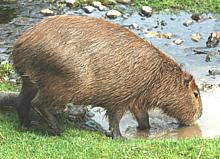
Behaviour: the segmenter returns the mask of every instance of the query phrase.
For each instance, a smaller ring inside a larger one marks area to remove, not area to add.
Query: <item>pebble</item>
[[[139,27],[137,23],[133,23],[128,27],[131,29],[137,29]]]
[[[97,8],[102,5],[102,3],[98,1],[94,1],[93,0],[92,5]]]
[[[131,0],[116,0],[118,3],[127,4],[131,3]]]
[[[147,6],[142,6],[141,10],[142,12],[145,16],[150,17],[152,15],[153,11],[151,7]]]
[[[211,75],[215,76],[216,75],[220,75],[220,70],[218,69],[212,69],[214,70],[210,70],[208,71],[209,75]]]
[[[73,5],[76,1],[77,0],[65,0],[65,3]]]
[[[97,8],[101,11],[103,11],[107,10],[107,7],[103,5],[102,4],[102,3],[98,1],[94,1],[93,3],[92,1],[92,5],[96,8]]]
[[[101,5],[97,8],[101,11],[103,11],[107,10],[107,7],[103,5]]]
[[[166,26],[167,24],[168,23],[164,20],[163,20],[160,22],[161,26]]]
[[[204,20],[204,17],[200,14],[194,13],[196,14],[192,14],[191,18],[196,21],[198,22]]]
[[[194,22],[192,20],[188,20],[184,22],[183,25],[187,27],[193,24]]]
[[[106,13],[107,17],[112,18],[116,18],[122,15],[119,11],[115,10],[110,10]]]
[[[181,39],[177,39],[173,41],[176,45],[180,45],[185,41]]]
[[[195,42],[199,42],[201,39],[201,34],[200,33],[196,33],[191,35],[191,40]]]
[[[150,31],[146,33],[146,36],[149,37],[153,37],[158,35],[159,33],[155,31]]]
[[[158,34],[159,39],[160,38],[170,39],[174,36],[173,35],[172,33],[166,33],[162,34]]]
[[[54,11],[51,10],[47,8],[48,9],[44,9],[40,11],[40,13],[46,16],[49,16],[54,15]]]
[[[95,11],[95,8],[92,6],[85,6],[83,9],[85,12],[89,14]]]

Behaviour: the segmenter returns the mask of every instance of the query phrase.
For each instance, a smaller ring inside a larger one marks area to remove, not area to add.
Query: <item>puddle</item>
[[[0,24],[6,24],[10,22],[16,17],[17,17],[17,9],[15,8],[13,8],[5,6],[0,6]]]

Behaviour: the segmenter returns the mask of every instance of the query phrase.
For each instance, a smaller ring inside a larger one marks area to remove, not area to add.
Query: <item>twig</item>
[[[203,147],[201,147],[199,153],[197,157],[197,159],[199,159],[202,153],[203,149]]]

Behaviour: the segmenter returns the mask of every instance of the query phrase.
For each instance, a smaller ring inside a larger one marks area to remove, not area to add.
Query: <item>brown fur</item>
[[[100,106],[106,109],[113,135],[115,137],[121,136],[118,124],[125,111],[130,110],[137,119],[140,128],[143,129],[149,128],[149,123],[148,110],[158,107],[171,116],[176,118],[186,125],[190,124],[200,117],[202,108],[199,91],[192,76],[181,69],[180,65],[145,40],[139,37],[132,32],[122,27],[100,19],[83,16],[53,16],[42,21],[29,30],[16,41],[12,55],[13,62],[16,69],[20,76],[25,77],[26,81],[23,79],[23,92],[34,92],[29,100],[24,100],[23,103],[32,103],[27,105],[32,105],[47,121],[50,126],[54,129],[55,133],[59,133],[60,129],[54,117],[49,111],[49,107],[59,107],[71,102],[77,105],[87,105]],[[28,106],[23,106],[20,111],[28,112]],[[28,123],[26,118],[23,122]],[[19,114],[21,121],[23,117]],[[24,88],[27,84],[29,88]],[[21,94],[21,97],[25,96]]]

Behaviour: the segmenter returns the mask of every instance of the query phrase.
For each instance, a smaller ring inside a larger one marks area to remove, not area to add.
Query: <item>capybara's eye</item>
[[[199,95],[200,94],[196,91],[194,91],[194,95],[197,99]]]

